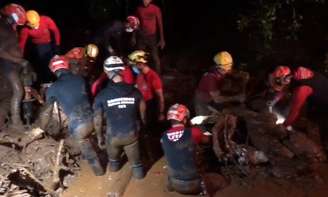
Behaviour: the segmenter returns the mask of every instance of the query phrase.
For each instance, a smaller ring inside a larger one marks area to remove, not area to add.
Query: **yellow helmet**
[[[39,26],[40,21],[40,17],[38,13],[34,10],[28,10],[26,13],[26,18],[28,26],[30,26],[32,28],[38,28]]]
[[[226,51],[222,51],[218,53],[214,56],[214,58],[213,59],[215,63],[216,63],[218,67],[226,71],[230,71],[232,68],[233,64],[233,60],[231,55]]]
[[[141,50],[137,50],[133,52],[129,55],[128,56],[129,60],[136,63],[147,63],[147,53],[144,51]]]
[[[98,47],[94,44],[88,44],[85,48],[85,55],[90,58],[95,59],[98,55],[99,51]]]

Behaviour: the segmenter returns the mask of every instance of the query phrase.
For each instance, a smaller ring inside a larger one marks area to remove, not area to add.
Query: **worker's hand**
[[[164,113],[160,113],[158,119],[160,121],[164,121],[165,120],[165,116]]]
[[[159,47],[163,50],[165,46],[166,45],[165,40],[160,40],[158,44]]]
[[[104,137],[101,135],[97,135],[98,147],[102,150],[104,150],[106,147],[106,145],[104,141]]]

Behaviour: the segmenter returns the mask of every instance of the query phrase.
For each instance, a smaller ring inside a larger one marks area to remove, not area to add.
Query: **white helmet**
[[[123,70],[125,69],[124,64],[121,58],[117,56],[112,56],[108,57],[104,62],[104,65],[103,66],[105,71],[112,71]]]

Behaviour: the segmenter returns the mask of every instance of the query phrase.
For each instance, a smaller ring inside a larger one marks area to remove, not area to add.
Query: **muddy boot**
[[[174,192],[174,189],[171,182],[170,181],[168,177],[168,181],[166,187],[169,192]]]
[[[95,151],[93,149],[89,141],[85,141],[87,142],[82,143],[81,149],[82,157],[83,159],[87,160],[94,173],[96,176],[100,176],[105,174],[105,171],[101,165],[97,155]]]
[[[138,164],[140,165],[133,165],[132,168],[132,173],[134,178],[139,179],[143,179],[145,176],[145,174],[142,164]]]
[[[120,170],[122,166],[121,165],[120,161],[116,160],[110,160],[108,166],[109,170],[112,172],[116,172]]]
[[[105,174],[105,171],[101,165],[98,159],[87,159],[88,162],[93,171],[96,176],[101,176]]]

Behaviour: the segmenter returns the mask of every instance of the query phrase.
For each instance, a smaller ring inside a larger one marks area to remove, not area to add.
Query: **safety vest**
[[[164,133],[161,139],[162,145],[163,151],[164,149],[164,154],[168,163],[168,168],[169,176],[176,179],[186,181],[194,180],[199,178],[199,174],[198,174],[194,157],[195,151],[195,145],[192,140],[192,136],[191,129],[184,128],[180,130],[174,131],[168,131]]]

